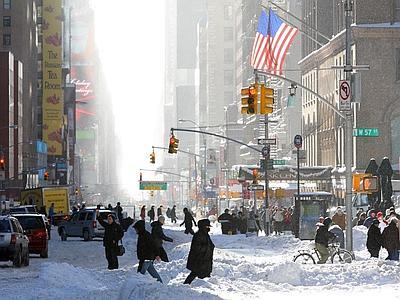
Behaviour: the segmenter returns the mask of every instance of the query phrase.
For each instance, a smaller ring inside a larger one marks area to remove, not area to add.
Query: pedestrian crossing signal
[[[241,99],[242,104],[241,111],[242,114],[257,114],[257,107],[258,99],[257,95],[258,93],[258,86],[257,84],[253,84],[246,88],[242,88],[241,91],[242,98]]]
[[[47,171],[45,171],[44,175],[44,179],[45,181],[49,180],[49,172]]]

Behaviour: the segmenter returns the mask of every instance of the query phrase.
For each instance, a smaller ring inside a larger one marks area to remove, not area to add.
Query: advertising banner
[[[63,110],[64,106],[62,84],[62,13],[61,0],[43,0],[43,23],[42,27],[43,31],[43,140],[47,143],[49,155],[62,155],[62,136]]]

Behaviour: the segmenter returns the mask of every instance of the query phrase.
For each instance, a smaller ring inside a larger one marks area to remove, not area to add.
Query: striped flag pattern
[[[270,71],[273,74],[282,74],[282,70],[288,50],[298,32],[298,29],[285,23],[270,9],[269,12],[269,17],[264,10],[260,16],[256,36],[254,41],[250,60],[251,66],[255,69]]]

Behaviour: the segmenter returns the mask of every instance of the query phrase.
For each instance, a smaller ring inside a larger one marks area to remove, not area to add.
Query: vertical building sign
[[[62,76],[62,13],[61,0],[43,0],[43,23],[42,27],[43,31],[43,139],[48,144],[48,155],[62,155],[62,135],[63,113],[64,104],[63,103]]]

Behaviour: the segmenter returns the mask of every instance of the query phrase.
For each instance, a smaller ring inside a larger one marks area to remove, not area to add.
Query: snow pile
[[[278,284],[284,284],[282,283],[289,284],[295,286],[302,285],[302,280],[304,272],[301,268],[301,265],[293,262],[283,262],[285,263],[278,264],[272,267],[268,276],[268,281]]]
[[[353,227],[353,245],[354,251],[361,251],[366,249],[367,234],[368,230],[365,226],[361,225],[362,226],[357,226]]]

